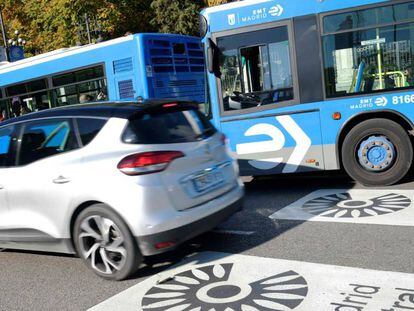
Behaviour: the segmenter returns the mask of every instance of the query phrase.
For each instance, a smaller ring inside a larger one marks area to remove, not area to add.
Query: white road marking
[[[270,219],[302,220],[321,222],[335,222],[361,224],[371,224],[401,226],[414,226],[414,191],[410,190],[380,190],[354,189],[350,190],[344,189],[328,189],[316,191],[306,196],[286,207],[271,215]]]
[[[255,232],[253,231],[249,231],[235,230],[217,229],[212,232],[214,233],[224,234],[237,235],[244,235],[249,236],[255,234]]]
[[[307,311],[312,310],[357,310],[361,311],[372,310],[414,310],[414,274],[378,271],[310,263],[249,256],[210,252],[205,252],[188,258],[179,266],[142,282],[90,309],[92,311],[124,311],[149,310],[153,311],[180,310],[261,310],[265,307],[270,309],[286,311],[291,310]]]

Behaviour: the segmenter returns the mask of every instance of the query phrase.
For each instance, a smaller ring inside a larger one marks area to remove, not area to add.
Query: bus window
[[[237,93],[241,93],[240,66],[239,64],[238,51],[237,49],[232,49],[234,50],[223,51],[220,62],[221,79],[222,89],[222,93],[225,100]]]
[[[2,91],[0,88],[0,122],[5,120],[9,118],[9,113],[8,108],[7,101],[6,101],[2,99],[3,97]]]
[[[347,95],[369,93],[414,87],[414,82],[413,70],[414,66],[413,58],[414,42],[414,23],[401,23],[400,20],[405,20],[408,13],[414,11],[413,5],[403,4],[347,13],[324,17],[324,31],[329,32],[334,30],[338,32],[323,35],[324,61],[327,98]],[[361,30],[352,30],[356,27],[367,27]],[[370,19],[364,19],[368,14]],[[391,23],[399,23],[394,25],[388,25]],[[401,8],[405,8],[405,13]]]
[[[409,3],[395,4],[397,5],[384,6],[368,9],[361,10],[326,16],[324,19],[324,33],[333,33],[339,31],[373,27],[380,24],[391,24],[397,22],[408,21],[414,19],[414,3],[408,2]]]
[[[17,84],[9,86],[5,88],[6,94],[8,98],[9,106],[13,101],[13,99],[17,100],[28,108],[28,111],[38,111],[51,108],[55,106],[63,106],[71,104],[79,104],[82,96],[91,99],[87,101],[100,101],[107,97],[107,85],[103,66],[95,66],[89,68],[79,69],[69,72],[52,76],[51,79],[54,88],[50,87],[47,79],[45,78]]]
[[[26,107],[27,107],[28,111],[35,111],[50,108],[51,101],[49,92],[47,91],[48,87],[47,79],[39,79],[28,82],[17,84],[9,86],[5,89],[6,94],[9,98],[8,101],[10,105],[13,101],[18,101]]]
[[[10,86],[6,88],[6,92],[7,96],[15,96],[23,94],[30,93],[38,91],[46,90],[48,86],[47,85],[47,80],[45,79],[38,79],[40,80],[36,80],[25,83]]]
[[[10,113],[8,107],[7,102],[3,100],[0,100],[0,122],[5,120],[9,118],[10,117]]]
[[[294,98],[288,30],[287,26],[281,27],[220,38],[217,41],[217,45],[220,51],[219,63],[222,91],[224,111],[240,110],[258,107],[293,100]]]
[[[183,43],[173,43],[173,49],[174,55],[185,55],[186,53],[185,44]]]
[[[52,77],[53,84],[55,88],[54,92],[54,96],[56,99],[56,106],[63,106],[93,101],[104,100],[101,94],[107,94],[107,90],[105,74],[102,66],[96,66],[94,67],[88,68],[57,75]]]
[[[256,46],[252,47],[244,48],[240,51],[242,63],[242,68],[243,84],[245,92],[248,93],[259,92],[265,90],[263,83],[264,74],[263,70],[264,68],[264,64],[262,58],[261,51],[264,47]],[[267,50],[265,46],[263,50]]]

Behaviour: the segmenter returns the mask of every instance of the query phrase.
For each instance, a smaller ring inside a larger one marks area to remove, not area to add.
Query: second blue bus
[[[212,120],[228,136],[232,151],[239,158],[243,175],[268,175],[344,169],[356,180],[366,185],[379,186],[395,184],[407,175],[413,164],[414,108],[414,1],[356,0],[245,0],[207,9],[202,12],[202,33],[208,65],[208,81]]]
[[[15,107],[23,107],[28,108],[25,112],[94,101],[121,101],[157,98],[175,98],[203,102],[205,85],[204,72],[204,57],[199,38],[179,35],[159,34],[135,34],[97,44],[63,49],[25,59],[14,63],[1,63],[0,68],[0,118],[9,118],[21,114]]]

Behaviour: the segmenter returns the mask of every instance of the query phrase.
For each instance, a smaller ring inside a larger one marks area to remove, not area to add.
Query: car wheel
[[[413,146],[406,130],[397,123],[387,119],[372,119],[363,122],[354,127],[345,138],[342,148],[342,157],[343,165],[348,174],[355,180],[367,186],[387,186],[392,185],[398,182],[406,176],[412,164],[413,156]]]
[[[96,204],[86,209],[80,213],[75,222],[73,230],[74,243],[78,254],[91,270],[103,278],[111,280],[123,280],[138,270],[143,258],[131,233],[127,226],[117,214],[112,211],[104,204]]]

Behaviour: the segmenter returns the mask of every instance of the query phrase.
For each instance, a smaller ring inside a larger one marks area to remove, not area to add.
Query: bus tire
[[[407,174],[411,167],[413,159],[413,146],[407,131],[399,124],[391,120],[378,118],[365,121],[359,124],[352,129],[345,138],[342,145],[342,160],[344,168],[349,175],[355,180],[366,186],[387,186],[395,184],[402,180]]]

